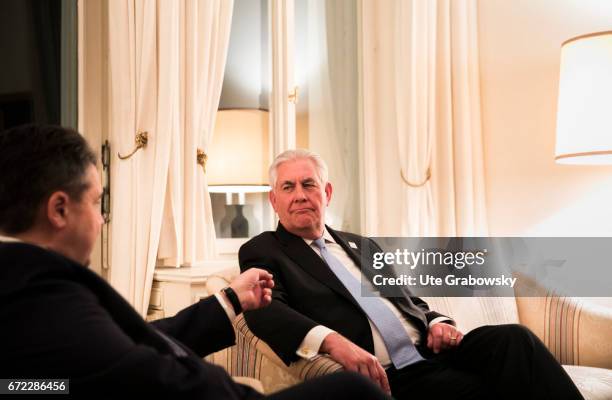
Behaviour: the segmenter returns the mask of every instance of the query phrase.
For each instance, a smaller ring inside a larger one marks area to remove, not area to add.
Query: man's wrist
[[[334,331],[325,336],[325,337],[322,342],[320,348],[320,352],[325,353],[330,353],[330,352],[335,346],[336,345],[343,340],[343,336]]]
[[[321,344],[327,335],[335,332],[327,327],[321,325],[317,325],[308,332],[299,346],[296,352],[297,355],[305,359],[310,359],[320,353]]]
[[[429,322],[428,327],[430,328],[434,325],[438,323],[445,323],[450,325],[455,326],[455,321],[449,318],[444,316],[440,316],[435,318]]]
[[[234,313],[233,307],[230,303],[229,300],[225,294],[221,291],[218,292],[214,294],[214,295],[227,315],[230,322],[232,322],[235,320],[236,316],[235,311]]]
[[[243,309],[237,294],[236,293],[232,288],[228,286],[227,288],[222,289],[222,292],[228,300],[229,302],[232,306],[236,315],[238,315],[242,313]]]

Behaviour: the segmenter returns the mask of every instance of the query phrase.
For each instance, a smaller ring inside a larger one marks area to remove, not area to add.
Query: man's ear
[[[275,194],[273,189],[272,189],[268,192],[268,196],[270,203],[275,211],[276,213],[276,201]]]
[[[327,182],[325,186],[325,192],[327,201],[326,204],[328,206],[331,200],[333,190],[332,186],[330,182]]]
[[[49,198],[46,205],[46,216],[50,224],[55,228],[62,228],[66,226],[67,220],[69,197],[65,192],[61,191],[57,191],[52,194]]]

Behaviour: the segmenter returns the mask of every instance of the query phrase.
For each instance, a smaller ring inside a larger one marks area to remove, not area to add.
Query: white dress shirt
[[[319,352],[322,343],[326,336],[336,331],[334,331],[322,325],[318,325],[310,330],[305,336],[296,353],[299,356],[306,359],[310,359],[316,356]],[[329,233],[325,228],[323,235],[328,251],[334,255],[350,273],[354,275],[357,279],[361,280],[362,276],[360,269],[353,261],[339,244],[338,245]],[[393,365],[379,330],[375,326],[372,321],[368,320],[371,328],[374,347],[374,354],[384,368]],[[415,345],[418,345],[420,341],[420,334],[417,328],[386,298],[381,298],[383,301],[398,318],[409,336]],[[312,244],[314,240],[302,238],[321,258],[320,250]],[[439,317],[432,320],[429,324],[429,327],[436,323],[450,320],[445,317]]]

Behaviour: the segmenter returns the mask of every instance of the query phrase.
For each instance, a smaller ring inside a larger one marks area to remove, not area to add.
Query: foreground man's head
[[[90,255],[103,223],[100,208],[102,189],[96,167],[96,156],[81,135],[73,130],[57,126],[25,125],[0,132],[0,234],[17,238],[55,251],[83,265],[89,265]]]

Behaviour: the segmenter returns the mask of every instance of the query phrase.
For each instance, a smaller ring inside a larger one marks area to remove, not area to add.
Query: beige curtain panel
[[[486,224],[480,108],[476,1],[424,0],[363,0],[361,15],[363,104],[364,140],[364,201],[365,205],[364,232],[373,235],[441,236],[486,234]]]
[[[185,266],[196,265],[203,260],[216,258],[214,226],[212,216],[212,209],[205,171],[205,164],[198,164],[197,159],[198,148],[208,157],[218,156],[208,152],[214,131],[216,113],[219,104],[227,54],[233,6],[233,1],[220,0],[192,1],[180,2],[180,55],[181,68],[178,85],[180,89],[179,122],[182,135],[173,148],[170,158],[170,167],[168,181],[169,188],[159,250],[159,258],[164,260],[166,265]]]
[[[134,146],[136,132],[148,132],[149,140],[145,147],[126,160],[115,159],[113,163],[113,193],[111,237],[112,245],[110,282],[141,314],[146,315],[154,271],[159,254],[174,261],[177,267],[184,262],[195,262],[214,254],[214,233],[210,203],[203,170],[196,162],[197,147],[206,151],[214,125],[214,116],[218,105],[231,19],[232,1],[213,1],[114,0],[108,3],[109,20],[112,21],[109,34],[110,114],[110,135],[113,146],[120,154],[129,153]]]

